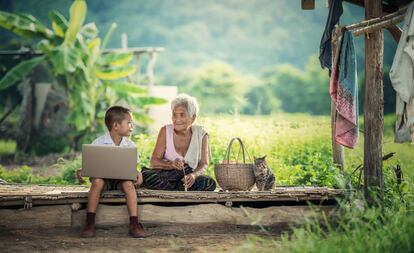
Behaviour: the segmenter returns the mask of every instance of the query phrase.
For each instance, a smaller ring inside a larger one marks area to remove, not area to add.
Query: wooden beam
[[[384,104],[383,91],[383,31],[380,29],[365,35],[365,90],[364,113],[364,186],[365,196],[369,204],[374,205],[376,196],[382,199],[383,184],[382,163],[382,143],[383,121],[383,108]],[[380,16],[382,12],[382,5],[381,1],[375,0],[365,0],[365,14],[366,20]]]
[[[394,25],[393,25],[389,27],[387,27],[387,29],[390,33],[396,42],[399,43],[401,37],[402,31],[398,26]]]
[[[275,226],[280,224],[304,222],[306,218],[321,218],[323,213],[327,216],[334,207],[330,206],[313,207],[307,206],[282,206],[262,208],[238,207],[228,207],[218,204],[207,204],[184,206],[179,206],[169,207],[146,204],[138,206],[139,220],[143,223],[162,225],[167,224],[214,224],[221,225],[225,224],[232,225],[252,225]],[[124,225],[128,224],[129,220],[127,208],[125,205],[119,206],[99,205],[96,220],[97,226],[109,226]],[[86,209],[72,212],[71,227],[80,227],[84,224],[86,213]]]
[[[392,17],[392,18],[375,23],[376,24],[369,25],[365,27],[357,29],[354,30],[353,33],[354,36],[358,36],[364,34],[372,32],[372,31],[381,30],[388,27],[396,25],[404,19],[404,14],[400,14],[400,15]]]
[[[264,226],[273,226],[290,223],[295,224],[303,221],[307,218],[322,218],[322,214],[329,215],[333,209],[333,206],[281,206],[261,208],[241,207],[228,207],[218,204],[207,204],[183,206],[161,206],[146,204],[144,205],[138,205],[139,221],[145,224],[161,225],[174,224],[190,224],[195,225],[199,224],[238,225],[256,226],[260,224]],[[14,229],[47,229],[59,227],[63,227],[67,228],[74,227],[80,228],[84,223],[86,214],[86,209],[78,210],[73,210],[70,205],[62,205],[58,206],[50,206],[36,207],[29,209],[0,209],[0,226],[1,230]],[[129,221],[128,213],[126,205],[99,205],[97,210],[96,223],[98,227],[107,226],[126,225]]]
[[[71,221],[72,211],[70,205],[61,205],[59,206],[51,206],[37,207],[30,209],[0,209],[0,226],[1,230],[6,229],[21,229],[40,228],[71,227]]]
[[[395,11],[398,10],[398,6],[395,5],[387,4],[386,3],[382,5],[382,8],[383,12],[387,12],[390,13]],[[355,5],[362,7],[366,6],[364,0],[344,0],[344,2],[348,2]]]
[[[391,20],[396,17],[401,17],[399,16],[405,15],[406,12],[408,7],[402,7],[402,8],[395,12],[376,17],[369,19],[356,23],[345,26],[346,29],[351,30],[367,27],[378,23],[387,21]]]

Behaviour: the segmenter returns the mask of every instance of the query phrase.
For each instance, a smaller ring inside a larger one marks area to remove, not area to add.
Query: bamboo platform
[[[222,191],[208,192],[198,192],[194,191],[190,192],[166,191],[150,190],[143,188],[137,188],[138,202],[155,204],[160,203],[192,203],[196,204],[207,203],[261,202],[270,202],[291,203],[309,201],[320,203],[328,201],[332,201],[344,194],[344,190],[322,187],[300,186],[294,187],[277,187],[271,191],[238,191],[226,192]],[[21,206],[27,208],[40,205],[52,205],[82,203],[87,203],[87,198],[89,187],[77,185],[66,186],[58,185],[38,185],[16,184],[0,184],[0,207],[15,206]],[[107,191],[102,193],[100,203],[125,203],[124,194],[120,191]]]
[[[334,189],[323,187],[295,186],[297,187],[278,187],[270,191],[204,192],[155,191],[142,188],[137,189],[139,220],[145,224],[187,224],[198,225],[202,224],[256,226],[259,224],[265,226],[277,226],[299,222],[311,217],[322,217],[322,214],[327,215],[334,209],[335,199],[344,195],[344,190]],[[51,185],[0,184],[0,217],[8,217],[0,220],[0,228],[15,229],[41,228],[50,229],[57,227],[82,227],[86,214],[86,204],[89,187],[76,185],[71,186]],[[96,220],[98,226],[107,226],[126,225],[129,221],[124,195],[121,191],[107,191],[102,193]],[[307,201],[314,202],[315,206],[308,206]]]

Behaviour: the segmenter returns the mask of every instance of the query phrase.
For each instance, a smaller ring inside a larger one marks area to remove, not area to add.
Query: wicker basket
[[[240,138],[233,138],[230,142],[226,153],[225,158],[221,164],[215,164],[214,170],[216,179],[218,183],[223,190],[236,191],[238,190],[247,191],[251,190],[255,183],[255,178],[253,170],[253,163],[246,163],[245,158],[245,154],[246,150],[243,143]],[[230,153],[232,148],[232,144],[236,139],[240,144],[240,148],[242,152],[243,158],[243,163],[238,163],[238,156],[235,163],[230,163]]]

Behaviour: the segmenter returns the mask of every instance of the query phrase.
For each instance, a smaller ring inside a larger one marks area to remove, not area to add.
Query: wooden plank
[[[60,206],[47,206],[37,207],[29,209],[0,209],[0,230],[5,228],[16,229],[43,228],[64,227],[69,227],[71,224],[71,215],[72,211],[70,205]]]
[[[221,199],[208,199],[210,200],[202,199],[167,199],[167,200],[153,197],[155,198],[143,198],[145,199],[138,198],[138,203],[214,203],[237,202],[274,202],[276,206],[278,202],[290,202],[313,201],[317,201],[321,202],[325,201],[334,200],[334,198],[322,197],[316,197],[312,198],[308,197],[297,197],[299,198],[286,197],[284,198],[280,197],[276,199],[259,199],[243,198]],[[49,205],[56,205],[78,203],[87,203],[89,199],[85,198],[68,198],[64,199],[36,199],[32,200],[32,206]],[[6,201],[0,202],[0,207],[20,206],[24,206],[26,200],[22,199],[13,199]],[[125,203],[125,198],[102,198],[99,203]]]
[[[365,193],[368,203],[374,204],[374,196],[370,194],[370,190],[377,189],[379,194],[378,197],[382,198],[383,181],[382,170],[382,143],[383,121],[383,108],[384,104],[383,89],[383,31],[380,29],[365,35],[365,88],[364,111],[364,187]],[[382,5],[381,1],[373,0],[365,0],[365,15],[366,19],[378,17],[381,15]]]
[[[313,217],[320,217],[322,212],[328,214],[332,210],[332,206],[325,206],[317,208],[313,208],[306,206],[284,206],[261,208],[244,208],[228,207],[218,204],[204,204],[198,205],[169,207],[146,204],[138,206],[138,213],[139,218],[142,223],[159,224],[222,224],[245,225],[253,225],[274,226],[284,223],[293,223],[302,221],[306,218]],[[125,205],[119,206],[99,205],[96,218],[96,222],[98,226],[105,226],[124,225],[128,224],[129,218],[127,209]],[[72,212],[72,227],[79,227],[83,225],[85,220],[86,210],[81,210]]]
[[[137,189],[138,201],[141,203],[156,203],[160,202],[165,203],[221,203],[229,201],[236,202],[285,201],[290,201],[294,202],[301,201],[305,201],[332,200],[343,195],[345,190],[332,189],[323,187],[278,187],[271,191],[255,192],[191,192],[165,191],[161,191],[142,189]],[[41,186],[19,185],[15,187],[12,185],[0,185],[0,206],[13,206],[24,205],[27,197],[31,200],[32,205],[43,205],[47,204],[86,203],[88,195],[88,187],[81,188],[77,187],[60,186]],[[102,193],[100,203],[125,203],[124,195],[121,191],[108,191]]]

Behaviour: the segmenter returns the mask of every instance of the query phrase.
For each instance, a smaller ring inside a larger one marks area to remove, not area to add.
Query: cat
[[[262,157],[258,158],[254,157],[254,164],[253,169],[256,180],[256,185],[259,191],[263,191],[263,190],[267,191],[270,190],[274,187],[276,179],[275,176],[272,171],[268,166],[265,160],[266,156]]]

